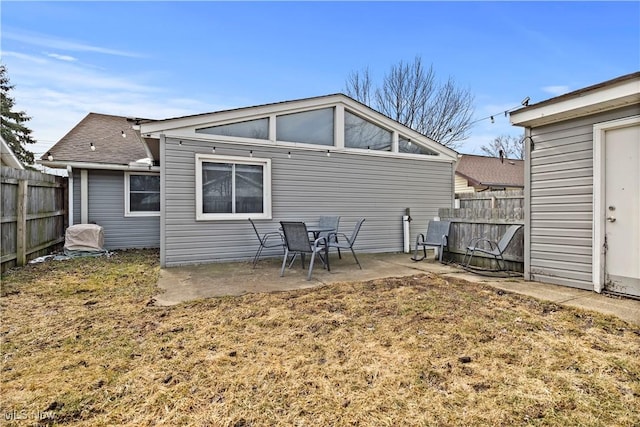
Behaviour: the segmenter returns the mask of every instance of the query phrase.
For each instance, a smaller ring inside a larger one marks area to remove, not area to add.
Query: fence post
[[[26,264],[26,259],[27,243],[26,245],[27,231],[26,223],[27,217],[27,207],[28,185],[28,180],[22,179],[18,181],[17,205],[16,242],[16,255],[17,257],[16,262],[18,266],[22,266]]]

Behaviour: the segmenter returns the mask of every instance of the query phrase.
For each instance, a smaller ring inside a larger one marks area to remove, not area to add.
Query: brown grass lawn
[[[266,426],[477,426],[548,425],[569,426],[640,426],[640,338],[638,328],[615,318],[561,306],[465,282],[452,282],[431,274],[361,283],[343,283],[309,290],[206,300],[169,308],[149,306],[159,270],[155,251],[128,251],[109,258],[81,259],[32,265],[5,274],[2,281],[1,422],[10,425],[49,424],[83,426],[123,425]]]

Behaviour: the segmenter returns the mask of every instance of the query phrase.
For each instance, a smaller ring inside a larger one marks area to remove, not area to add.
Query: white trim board
[[[605,254],[604,250],[605,238],[605,214],[606,210],[604,188],[605,190],[605,149],[604,144],[606,131],[632,126],[640,123],[640,115],[627,118],[614,120],[593,125],[593,235],[592,258],[592,278],[594,286],[594,290],[599,293],[604,289],[605,279]]]
[[[623,82],[595,89],[564,99],[561,95],[556,102],[551,100],[539,106],[532,105],[510,113],[510,122],[517,126],[536,127],[556,122],[623,107],[627,105],[640,103],[640,78],[634,78]]]

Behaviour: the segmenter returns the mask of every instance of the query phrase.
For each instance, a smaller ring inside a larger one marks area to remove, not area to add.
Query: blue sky
[[[39,143],[31,151],[43,153],[90,112],[152,118],[165,118],[343,92],[348,73],[368,68],[378,82],[393,64],[420,56],[426,65],[432,64],[439,80],[452,77],[460,87],[469,89],[475,98],[475,119],[496,115],[494,125],[487,119],[475,123],[469,139],[457,150],[463,153],[480,153],[480,147],[502,134],[519,135],[522,129],[511,127],[503,112],[518,105],[528,95],[532,103],[640,70],[640,2],[187,2],[1,2],[1,54],[11,80],[17,107],[33,117],[29,125]]]

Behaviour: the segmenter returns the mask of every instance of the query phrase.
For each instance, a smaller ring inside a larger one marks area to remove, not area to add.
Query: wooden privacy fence
[[[439,216],[441,220],[451,221],[451,227],[449,237],[449,256],[453,261],[462,262],[467,247],[472,239],[482,237],[497,242],[502,236],[510,225],[525,223],[523,190],[512,190],[510,191],[502,191],[461,194],[457,195],[461,207],[457,209],[439,209]],[[504,254],[505,262],[507,269],[520,272],[524,271],[524,232],[522,228],[516,235]],[[495,262],[492,258],[480,253],[476,253],[472,264],[482,268],[496,268]]]
[[[0,256],[1,268],[3,272],[10,267],[24,265],[29,260],[50,253],[54,248],[63,243],[68,220],[66,208],[68,195],[67,188],[67,178],[26,170],[19,170],[7,167],[0,167],[2,209],[0,221],[2,239]]]

